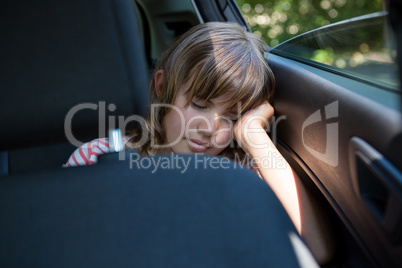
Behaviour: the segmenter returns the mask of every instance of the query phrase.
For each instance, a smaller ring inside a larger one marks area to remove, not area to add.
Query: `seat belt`
[[[2,151],[4,152],[0,152],[0,176],[4,176],[8,175],[8,152],[6,151]]]

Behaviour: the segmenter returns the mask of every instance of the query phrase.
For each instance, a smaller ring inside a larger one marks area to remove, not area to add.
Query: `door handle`
[[[402,240],[402,172],[398,169],[379,152],[361,138],[353,137],[350,142],[350,164],[354,189],[359,198],[368,206],[362,209],[370,210],[374,215],[381,227],[394,243],[400,243]]]

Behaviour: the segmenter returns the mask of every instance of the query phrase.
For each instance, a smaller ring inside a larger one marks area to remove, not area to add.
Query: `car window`
[[[383,10],[382,0],[372,0],[368,1],[364,0],[236,0],[237,3],[246,21],[250,27],[251,31],[263,37],[269,46],[273,47],[283,42],[301,34],[336,22]]]
[[[251,30],[259,35],[273,48],[271,52],[323,68],[347,76],[391,90],[398,90],[399,86],[397,67],[395,62],[396,54],[394,39],[387,23],[387,12],[383,11],[383,4],[381,0],[364,1],[356,0],[302,0],[298,1],[288,0],[236,0]]]
[[[387,30],[387,23],[386,12],[377,12],[326,26],[291,39],[277,46],[273,49],[274,53],[294,58],[298,56],[301,61],[306,60],[307,65],[311,60],[324,66],[329,66],[332,71],[336,71],[356,79],[383,87],[393,89],[397,89],[399,85],[397,65],[394,60],[396,57],[396,50],[391,32]]]

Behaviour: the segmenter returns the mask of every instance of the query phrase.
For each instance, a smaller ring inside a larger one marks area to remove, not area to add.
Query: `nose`
[[[203,118],[200,122],[198,126],[198,128],[199,132],[207,136],[211,136],[213,133],[219,129],[219,126],[220,122],[218,114],[214,113],[211,113]]]
[[[227,127],[228,123],[229,124],[227,119],[223,118],[223,117],[216,113],[212,113],[201,120],[198,126],[198,131],[203,134],[207,136],[211,136],[217,131],[222,128]]]

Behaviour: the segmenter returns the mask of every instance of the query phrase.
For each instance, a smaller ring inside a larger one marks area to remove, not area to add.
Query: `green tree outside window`
[[[305,32],[339,21],[383,10],[383,5],[382,0],[353,0],[349,1],[345,0],[272,0],[268,1],[254,0],[236,0],[237,3],[252,31],[263,38],[269,46],[274,47],[280,43]]]

